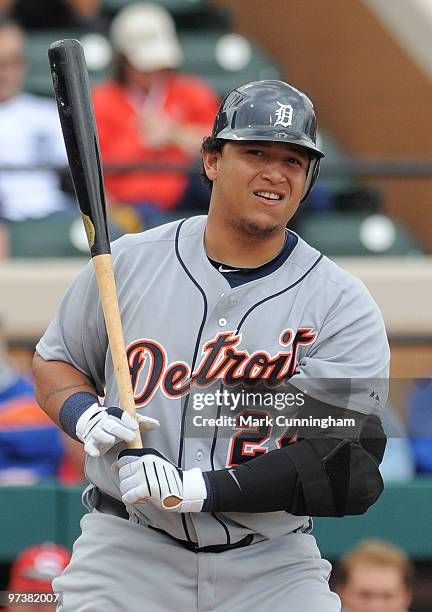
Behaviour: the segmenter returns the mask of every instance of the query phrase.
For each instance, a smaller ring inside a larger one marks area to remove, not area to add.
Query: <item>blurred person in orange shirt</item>
[[[212,90],[203,80],[176,71],[182,63],[183,56],[172,17],[164,8],[155,4],[138,2],[127,6],[118,13],[111,24],[111,38],[115,55],[115,79],[95,87],[94,102],[103,164],[121,164],[142,162],[190,166],[199,155],[202,138],[209,132],[220,101]],[[189,177],[183,173],[170,170],[162,172],[147,172],[142,170],[123,174],[106,173],[106,185],[110,200],[117,204],[131,204],[144,221],[176,208],[206,209],[209,196],[198,176]]]
[[[67,548],[55,544],[46,543],[30,547],[23,550],[12,564],[8,589],[11,594],[24,593],[53,595],[51,583],[56,576],[60,575],[69,563],[72,554]],[[56,606],[55,601],[36,603],[19,603],[18,599],[9,605],[6,612],[28,612],[33,609],[39,612],[55,612]],[[53,599],[52,597],[42,598],[39,599]]]
[[[406,612],[412,601],[412,593],[413,567],[407,556],[395,546],[379,540],[366,540],[350,551],[342,558],[339,570],[341,574],[341,583],[337,589],[343,605],[343,612]]]

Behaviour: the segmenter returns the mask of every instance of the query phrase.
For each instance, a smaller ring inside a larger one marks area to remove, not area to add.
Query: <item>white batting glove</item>
[[[129,414],[118,407],[102,407],[96,403],[88,408],[81,416],[78,421],[76,427],[76,435],[84,444],[84,451],[92,457],[98,457],[104,454],[117,443],[122,442],[134,442],[138,427],[145,431],[149,431],[159,427],[159,421],[150,417],[140,415],[137,413],[136,420]]]
[[[207,497],[207,488],[201,470],[197,468],[183,471],[156,450],[151,448],[144,449],[130,449],[122,451],[119,455],[118,461],[120,484],[122,499],[125,504],[141,504],[149,501],[162,510],[172,512],[200,512]]]

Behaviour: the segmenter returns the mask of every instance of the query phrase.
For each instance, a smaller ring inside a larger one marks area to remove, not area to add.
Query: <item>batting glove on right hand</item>
[[[170,512],[200,512],[207,497],[207,488],[201,471],[198,467],[183,471],[156,449],[150,448],[143,449],[127,449],[120,452],[117,463],[122,499],[125,504],[141,504],[149,501],[162,510]]]
[[[84,451],[92,457],[98,457],[104,454],[115,445],[121,442],[129,443],[134,441],[138,427],[145,431],[150,431],[160,426],[158,421],[150,417],[140,415],[137,413],[136,420],[129,414],[118,407],[102,407],[96,403],[92,405],[82,414],[77,423],[76,430],[76,435],[84,444]]]

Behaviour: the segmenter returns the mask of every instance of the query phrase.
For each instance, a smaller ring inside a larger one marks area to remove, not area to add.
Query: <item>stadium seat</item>
[[[40,95],[47,96],[53,96],[53,89],[48,58],[48,49],[51,43],[58,40],[71,38],[74,39],[81,39],[89,34],[81,31],[73,30],[30,32],[27,37],[26,54],[26,59],[28,65],[24,87],[26,91]],[[107,78],[109,71],[109,66],[101,70],[89,70],[90,79],[94,83]]]
[[[189,73],[198,75],[209,81],[218,93],[222,96],[235,87],[254,80],[280,78],[280,70],[270,58],[256,45],[241,36],[220,31],[210,32],[182,32],[179,36],[185,55],[183,70]]]
[[[271,59],[257,46],[241,36],[221,31],[190,31],[179,32],[179,37],[184,50],[185,59],[182,69],[185,73],[196,74],[209,81],[221,97],[234,87],[255,80],[270,78],[280,78],[280,71]],[[29,34],[26,52],[28,68],[25,84],[26,90],[40,95],[53,96],[53,90],[47,53],[50,44],[54,41],[66,38],[77,38],[81,40],[90,34],[72,30],[37,32]],[[89,66],[89,75],[93,84],[109,77],[110,65],[95,71]]]
[[[325,177],[325,168],[327,162],[339,162],[345,160],[350,153],[346,152],[335,139],[332,134],[328,133],[325,129],[320,127],[318,135],[318,141],[326,156],[321,163],[321,180],[324,180],[327,187],[334,193],[345,192],[356,189],[358,186],[358,180],[352,177],[347,176]]]
[[[340,256],[390,256],[423,255],[424,251],[421,246],[404,227],[382,215],[359,213],[352,213],[324,212],[326,213],[309,215],[299,218],[296,229],[303,239],[326,255],[333,257]]]
[[[71,211],[70,214],[56,214],[44,219],[38,219],[9,223],[10,237],[10,258],[25,258],[29,257],[40,258],[67,257],[88,257],[88,248],[83,230],[83,225],[78,214]],[[115,227],[110,225],[110,236],[111,240],[118,238],[121,232]],[[82,248],[77,247],[82,244]]]
[[[209,6],[207,0],[152,0],[164,7],[174,15],[178,13],[184,13],[193,12]],[[128,4],[135,2],[137,0],[103,0],[102,5],[103,12],[115,13]]]
[[[185,30],[209,30],[220,27],[229,28],[232,20],[230,11],[222,7],[219,7],[207,0],[152,0],[168,10],[174,18],[176,25],[178,31]],[[110,20],[117,14],[119,10],[137,0],[103,0],[102,5],[102,13]]]

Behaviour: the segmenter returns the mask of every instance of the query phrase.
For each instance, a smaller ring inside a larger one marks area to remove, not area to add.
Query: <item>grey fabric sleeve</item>
[[[69,288],[61,302],[56,315],[36,347],[36,351],[44,360],[56,360],[65,362],[70,364],[82,372],[92,380],[100,397],[104,395],[105,374],[104,372],[108,341],[95,277],[92,262],[89,262]]]
[[[298,364],[297,374],[290,379],[290,384],[307,393],[316,399],[342,408],[367,413],[379,414],[383,409],[387,401],[390,352],[383,320],[378,307],[361,281],[352,277],[350,282],[342,293],[337,292],[337,297],[321,328],[316,341]]]

